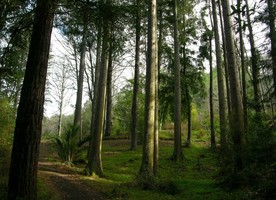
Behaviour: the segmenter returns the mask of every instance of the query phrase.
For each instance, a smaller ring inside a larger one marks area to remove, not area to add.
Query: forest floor
[[[44,141],[42,141],[40,146],[39,169],[38,175],[39,179],[43,183],[43,187],[39,190],[47,190],[49,191],[44,191],[46,196],[40,198],[59,200],[102,200],[106,199],[103,194],[102,194],[90,185],[86,183],[81,178],[81,174],[77,173],[71,168],[67,166],[56,162],[53,160],[58,159],[56,154],[52,150],[51,143]],[[39,196],[43,196],[41,193]]]
[[[95,200],[115,199],[122,200],[145,200],[149,199],[168,200],[199,200],[240,199],[235,194],[224,191],[216,185],[214,176],[218,170],[217,153],[210,150],[207,143],[203,141],[196,142],[189,148],[183,148],[185,159],[179,163],[174,163],[170,160],[173,150],[173,141],[168,140],[160,141],[160,148],[159,175],[155,188],[145,188],[135,183],[140,166],[142,155],[142,145],[136,151],[129,151],[129,140],[125,139],[120,140],[107,140],[103,141],[102,159],[103,160],[104,178],[84,176],[84,169],[85,165],[82,164],[69,167],[61,162],[51,142],[42,140],[40,148],[40,154],[38,178],[38,192],[39,199],[46,200],[80,200],[84,199]],[[86,152],[83,152],[83,157],[85,157]]]

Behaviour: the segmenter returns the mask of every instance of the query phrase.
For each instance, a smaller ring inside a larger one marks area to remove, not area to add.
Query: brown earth
[[[81,178],[81,174],[76,173],[69,167],[65,165],[54,163],[56,162],[49,161],[49,159],[58,159],[57,155],[54,153],[50,144],[44,141],[42,141],[40,145],[39,169],[38,176],[43,182],[50,193],[52,199],[57,200],[103,200],[107,199],[104,194],[94,188],[90,185],[89,185]]]

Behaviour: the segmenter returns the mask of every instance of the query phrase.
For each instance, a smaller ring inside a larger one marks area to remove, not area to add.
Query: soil
[[[48,160],[58,158],[56,154],[51,150],[51,146],[49,143],[42,141],[40,145],[39,169],[38,176],[43,182],[50,193],[52,199],[59,200],[106,200],[105,195],[98,191],[90,185],[89,185],[81,179],[82,175],[75,172],[69,167],[65,165],[55,163]]]

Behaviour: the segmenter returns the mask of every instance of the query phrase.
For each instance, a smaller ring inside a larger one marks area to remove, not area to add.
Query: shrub
[[[247,192],[243,194],[243,197],[247,199],[276,199],[276,186],[275,182],[276,178],[276,135],[275,122],[271,122],[266,116],[259,114],[255,114],[254,116],[250,116],[248,129],[246,137],[246,144],[245,144],[242,152],[243,164],[243,169],[240,171],[235,171],[232,158],[233,153],[231,149],[226,153],[225,153],[223,162],[221,164],[221,169],[218,178],[219,183],[230,190],[235,189],[245,189]]]
[[[61,137],[55,137],[54,139],[54,143],[57,150],[57,152],[62,161],[70,166],[72,165],[74,161],[78,159],[81,151],[82,150],[81,146],[89,139],[88,137],[83,139],[84,140],[80,140],[78,134],[77,136],[78,131],[78,127],[76,127],[73,125],[69,125],[64,129],[66,130],[62,133]]]
[[[276,186],[275,182],[276,178],[276,135],[275,122],[271,121],[264,115],[256,114],[250,118],[250,122],[247,137],[246,136],[247,143],[245,151],[245,174],[247,182],[253,188],[255,197],[267,199],[265,197],[276,198]]]

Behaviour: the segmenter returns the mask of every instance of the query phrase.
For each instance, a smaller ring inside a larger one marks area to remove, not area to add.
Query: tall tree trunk
[[[81,116],[82,110],[82,104],[83,88],[84,70],[85,66],[86,52],[87,36],[88,32],[88,26],[87,11],[84,11],[84,23],[83,32],[82,41],[80,49],[81,54],[80,57],[80,63],[78,77],[78,84],[76,102],[74,118],[74,125],[75,127],[79,127],[78,130],[79,133],[78,134],[79,138],[82,138],[82,120]]]
[[[112,44],[110,44],[109,54],[108,65],[107,85],[106,104],[107,102],[106,109],[107,109],[106,112],[105,135],[105,136],[109,137],[111,134],[112,116],[112,86],[113,88],[112,80],[113,66],[112,59],[113,49]],[[113,42],[109,42],[111,43]]]
[[[154,130],[154,161],[153,168],[154,176],[157,176],[158,174],[159,156],[159,102],[158,98],[159,82],[159,64],[158,60],[159,54],[157,53],[158,54],[156,57],[156,66],[155,88],[155,113]],[[158,47],[155,48],[158,49]]]
[[[94,94],[92,99],[91,114],[90,134],[92,138],[93,132],[93,130],[95,122],[94,123],[95,116],[96,102],[96,98],[98,95],[98,88],[101,64],[101,54],[102,36],[102,28],[100,27],[98,27],[97,40],[96,55],[95,72],[95,76],[93,88]],[[88,150],[87,156],[89,159],[90,151],[90,147]],[[93,145],[92,144],[92,140],[90,140],[89,146]]]
[[[256,112],[260,112],[261,110],[260,91],[259,90],[259,62],[258,53],[255,46],[254,35],[250,17],[250,12],[248,2],[248,0],[245,0],[246,6],[246,10],[247,24],[249,32],[249,39],[251,51],[251,57],[252,75],[252,81],[254,93],[254,102],[255,106],[254,107],[256,111]]]
[[[159,0],[159,5],[160,5],[158,14],[159,22],[159,34],[157,48],[157,58],[156,62],[157,66],[156,73],[156,89],[155,110],[155,124],[154,143],[154,164],[153,168],[154,172],[154,176],[158,176],[159,156],[159,126],[160,128],[159,121],[159,81],[160,83],[159,76],[161,66],[162,54],[162,53],[163,29],[163,14],[161,6],[163,4],[163,0]]]
[[[180,73],[180,68],[179,47],[180,47],[179,42],[178,21],[178,4],[177,0],[174,0],[174,6],[173,10],[174,16],[174,77],[175,81],[174,84],[174,150],[172,159],[176,162],[182,159],[183,155],[181,143],[182,143],[181,136],[181,83],[180,78],[181,80]]]
[[[37,199],[37,170],[39,151],[39,147],[41,136],[45,86],[47,72],[49,53],[51,35],[53,23],[54,13],[56,5],[56,1],[50,0],[38,0],[35,12],[35,16],[28,57],[23,85],[21,93],[21,98],[19,104],[14,134],[14,138],[9,175],[8,194],[8,199],[12,200],[17,199]]]
[[[63,105],[60,105],[59,109],[58,124],[58,137],[61,137],[62,131],[62,125],[63,115],[62,117],[63,113]]]
[[[209,93],[209,97],[210,115],[210,123],[211,141],[211,148],[216,148],[215,134],[214,123],[214,116],[213,99],[213,77],[212,60],[212,38],[213,37],[209,36],[209,56],[210,74],[210,80]]]
[[[244,137],[244,129],[243,110],[241,93],[238,75],[238,68],[236,62],[236,54],[234,46],[234,39],[232,33],[232,25],[230,17],[229,3],[228,0],[224,0],[222,3],[224,22],[227,56],[229,73],[230,87],[231,103],[230,126],[231,135],[233,140],[234,156],[234,169],[235,173],[243,168],[243,163],[241,154],[243,146],[245,141]]]
[[[271,0],[267,0],[268,2],[269,20],[270,33],[271,43],[271,53],[273,64],[273,77],[274,85],[273,83],[274,91],[274,98],[276,98],[276,38],[275,21],[276,17],[275,8],[275,1]]]
[[[216,1],[212,0],[212,11],[214,26],[215,47],[216,51],[216,56],[217,72],[218,92],[219,104],[219,108],[220,128],[220,141],[221,149],[224,150],[226,149],[226,144],[227,146],[226,139],[226,134],[227,130],[226,123],[226,113],[225,96],[224,87],[223,72],[223,68],[222,64],[220,43],[218,23],[217,14],[217,10]]]
[[[247,97],[246,80],[246,71],[244,50],[243,35],[243,31],[241,13],[241,0],[237,0],[237,9],[239,10],[238,13],[238,20],[239,32],[239,36],[240,44],[239,42],[240,56],[241,61],[242,77],[242,91],[243,97],[242,95],[243,104],[244,116],[243,114],[244,120],[244,129],[246,133],[247,127]]]
[[[65,69],[65,68],[64,64],[62,67],[62,71],[61,74],[62,72],[61,76],[62,74],[61,80],[60,97],[60,101],[58,106],[59,110],[58,123],[58,136],[61,137],[62,129],[63,112],[64,100],[65,93],[65,89],[66,85],[65,87],[66,77],[67,79],[66,73],[67,73]]]
[[[108,22],[104,21],[106,22],[103,25],[103,40],[102,47],[101,62],[101,66],[99,74],[99,78],[97,86],[96,100],[95,111],[95,115],[93,127],[92,138],[89,149],[90,149],[88,164],[89,174],[92,175],[96,174],[97,175],[102,176],[103,174],[101,155],[102,143],[103,128],[105,108],[106,96],[107,77],[108,69],[108,64],[109,42],[109,26]]]
[[[187,141],[185,143],[185,147],[189,147],[191,145],[192,129],[191,130],[192,123],[191,116],[192,118],[191,113],[192,106],[191,103],[191,99],[189,91],[189,88],[187,83],[185,80],[185,89],[187,101],[187,127],[188,125],[187,130]],[[186,76],[186,67],[184,67],[184,76]]]
[[[229,118],[231,112],[231,108],[230,103],[231,105],[230,94],[229,78],[228,65],[228,64],[226,52],[226,44],[224,28],[223,21],[223,16],[221,6],[221,0],[218,0],[219,14],[220,18],[221,30],[222,39],[223,51],[224,64],[225,74],[226,92],[227,103],[228,117]]]
[[[63,98],[62,96],[61,102],[59,104],[59,108],[58,123],[58,136],[61,137],[62,130],[62,126],[63,112]],[[63,94],[62,95],[63,97]]]
[[[136,0],[136,37],[135,56],[135,69],[134,80],[133,93],[132,106],[132,110],[131,117],[132,115],[131,128],[131,145],[130,149],[134,151],[137,147],[137,128],[138,118],[137,120],[138,114],[138,110],[139,104],[138,100],[139,86],[139,82],[140,66],[140,46],[141,26],[141,15],[140,0]]]
[[[156,70],[157,64],[156,60],[157,54],[157,5],[156,0],[150,0],[148,6],[149,10],[148,19],[148,38],[147,61],[146,77],[145,111],[144,126],[143,145],[143,150],[142,161],[139,174],[146,180],[152,181],[154,176],[153,168],[154,164],[154,143],[155,121],[155,109],[156,87]]]

